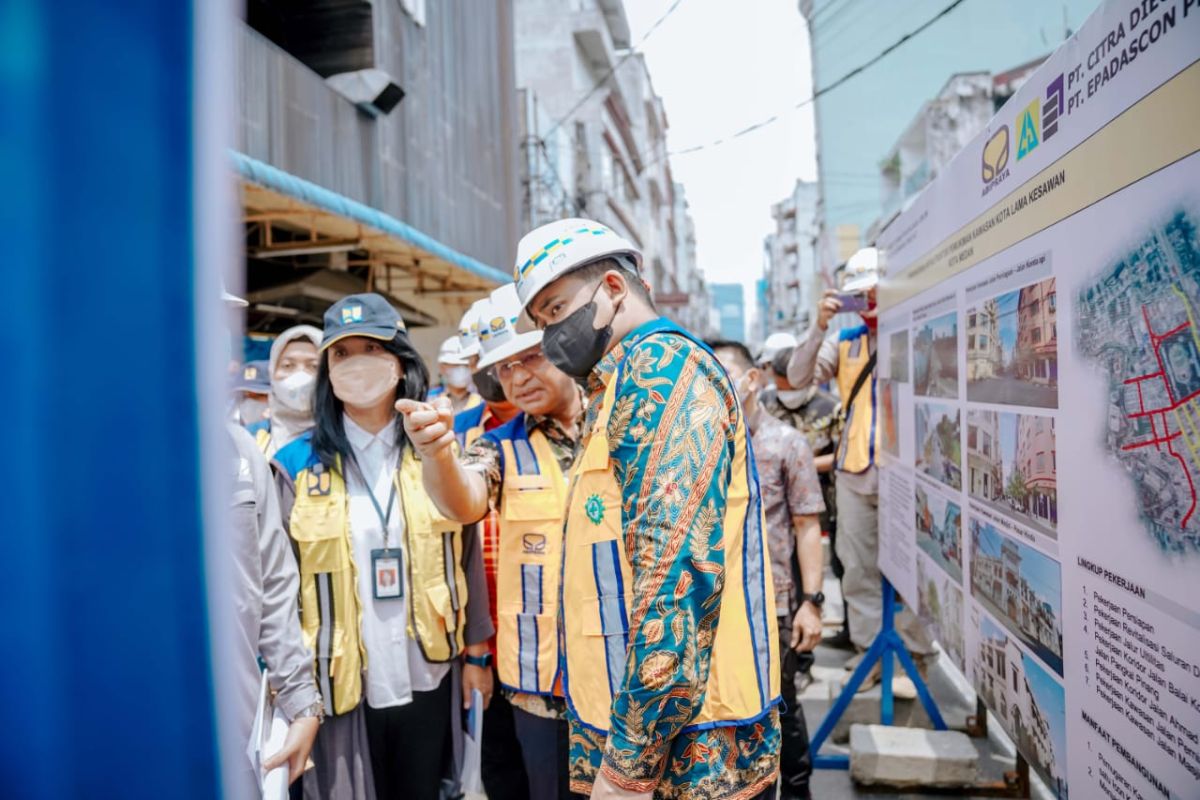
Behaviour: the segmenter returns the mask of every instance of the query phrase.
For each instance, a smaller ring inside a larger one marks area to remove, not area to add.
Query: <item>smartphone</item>
[[[868,301],[865,293],[839,293],[834,296],[840,302],[841,306],[840,312],[844,313],[849,312],[859,312],[867,310],[868,306]]]

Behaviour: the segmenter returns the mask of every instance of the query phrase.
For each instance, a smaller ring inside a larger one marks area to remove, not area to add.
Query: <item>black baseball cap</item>
[[[406,333],[406,326],[401,316],[385,298],[375,293],[363,293],[348,296],[338,301],[325,312],[323,336],[320,347],[322,351],[338,340],[352,336],[362,336],[391,342],[398,331]]]

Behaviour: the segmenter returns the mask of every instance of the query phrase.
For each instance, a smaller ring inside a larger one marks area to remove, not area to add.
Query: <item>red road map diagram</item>
[[[1079,346],[1083,355],[1100,363],[1110,376],[1105,442],[1136,484],[1142,519],[1159,546],[1170,552],[1193,553],[1200,550],[1200,336],[1198,302],[1200,295],[1200,254],[1194,217],[1181,211],[1149,233],[1137,248],[1116,262],[1079,294]]]

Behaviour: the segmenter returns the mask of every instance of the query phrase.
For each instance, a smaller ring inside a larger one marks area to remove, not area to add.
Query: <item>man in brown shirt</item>
[[[807,728],[803,713],[797,702],[796,681],[799,654],[811,652],[820,641],[823,568],[823,557],[819,515],[825,508],[811,448],[802,433],[771,416],[758,401],[761,376],[745,346],[739,342],[717,341],[709,345],[737,387],[753,448],[769,542],[781,642],[781,693],[786,711],[781,714],[782,743],[780,763],[782,798],[809,798],[811,766]],[[798,556],[802,586],[793,586],[792,561]]]

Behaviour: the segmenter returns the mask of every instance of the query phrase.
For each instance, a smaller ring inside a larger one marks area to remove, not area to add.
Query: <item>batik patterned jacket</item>
[[[616,477],[622,492],[622,526],[633,572],[634,595],[657,597],[640,616],[635,610],[629,621],[629,648],[623,685],[614,698],[609,737],[587,729],[571,718],[570,770],[573,791],[588,793],[599,769],[615,784],[630,791],[654,790],[656,798],[688,798],[698,800],[754,797],[776,778],[780,737],[776,708],[747,724],[682,733],[702,707],[723,583],[722,518],[731,477],[737,404],[734,389],[713,357],[683,336],[665,332],[652,334],[627,351],[626,346],[645,332],[639,327],[605,356],[590,377],[584,438],[593,425],[606,385],[627,355],[608,428]],[[663,558],[673,559],[668,570],[660,569]],[[719,457],[710,459],[711,448],[721,448]]]

